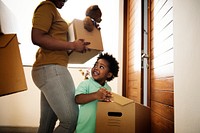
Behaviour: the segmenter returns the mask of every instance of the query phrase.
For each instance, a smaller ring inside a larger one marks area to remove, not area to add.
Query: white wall
[[[113,89],[114,92],[121,94],[122,78],[121,76],[122,72],[122,52],[122,44],[123,36],[118,33],[122,33],[122,18],[123,14],[118,9],[122,10],[123,6],[123,2],[120,0],[100,0],[102,1],[94,0],[89,0],[85,1],[79,0],[68,0],[62,10],[60,10],[62,15],[66,20],[71,21],[75,18],[82,19],[84,18],[84,14],[87,7],[93,4],[98,4],[103,12],[102,21],[100,25],[104,48],[104,51],[112,54],[116,57],[120,64],[119,78],[116,78],[112,81],[108,83]],[[34,84],[31,77],[31,67],[24,67],[24,70],[28,88],[28,90],[21,92],[1,97],[0,98],[0,126],[31,126],[33,127],[38,126],[39,119],[40,105],[40,92]],[[13,33],[17,33],[18,39],[20,43],[20,50],[22,58],[23,65],[31,65],[34,61],[35,57],[35,53],[38,47],[33,45],[30,38],[32,17],[33,12],[38,3],[43,0],[0,0],[0,7],[2,1],[11,12],[13,16],[12,26],[7,25],[6,21],[2,22],[2,17],[6,15],[0,10],[0,23],[1,27],[7,27],[5,28],[1,28],[4,34]],[[96,57],[89,61],[86,65],[77,66],[71,65],[70,71],[74,80],[76,87],[83,79],[78,67],[92,67],[91,64],[93,65],[96,60]],[[78,12],[82,15],[76,13]]]
[[[200,133],[200,14],[200,0],[174,0],[174,45],[174,62],[175,60],[174,67],[175,74],[174,77],[175,81],[174,82],[175,86],[174,93],[175,99],[174,97],[175,113],[175,133]]]

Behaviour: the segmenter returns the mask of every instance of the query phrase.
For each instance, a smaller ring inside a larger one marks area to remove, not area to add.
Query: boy
[[[107,83],[107,81],[111,81],[113,78],[118,76],[119,67],[118,64],[119,64],[113,56],[106,53],[104,54],[100,54],[98,58],[91,71],[92,78],[91,76],[91,78],[80,83],[76,90],[75,96],[75,100],[77,104],[80,104],[79,114],[78,119],[78,121],[76,129],[76,133],[95,133],[96,125],[96,111],[97,103],[99,100],[103,101],[108,102],[110,101],[111,93],[111,88]]]

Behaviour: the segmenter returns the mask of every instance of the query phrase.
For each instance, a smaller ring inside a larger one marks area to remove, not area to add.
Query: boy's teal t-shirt
[[[96,127],[96,111],[98,99],[94,101],[90,102],[86,104],[81,104],[79,107],[79,112],[78,121],[76,129],[76,133],[95,133]],[[111,91],[111,88],[106,82],[104,86],[102,86],[98,83],[92,78],[89,79],[84,81],[80,83],[76,90],[76,91],[75,95],[82,94],[87,94],[92,93],[97,91],[101,88],[104,88],[108,90],[109,91]]]

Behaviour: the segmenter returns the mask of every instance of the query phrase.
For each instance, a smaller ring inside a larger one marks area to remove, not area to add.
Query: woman
[[[67,42],[67,36],[68,24],[63,20],[58,11],[57,8],[61,9],[66,1],[67,0],[48,0],[41,2],[35,10],[33,18],[32,37],[32,42],[40,47],[36,55],[36,60],[34,64],[33,63],[32,76],[33,80],[36,85],[41,91],[41,108],[40,125],[37,133],[73,133],[75,129],[77,121],[78,111],[78,107],[74,100],[75,87],[71,76],[67,68],[68,61],[68,57],[67,50],[73,50],[79,52],[85,52],[88,50],[87,46],[90,42],[84,42],[84,39],[79,39],[73,42]],[[60,122],[58,127],[54,127],[57,120],[57,118]]]

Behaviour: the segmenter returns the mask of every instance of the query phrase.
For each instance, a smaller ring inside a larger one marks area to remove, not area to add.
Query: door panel
[[[127,15],[127,42],[126,47],[127,51],[126,56],[126,88],[125,92],[126,97],[127,97],[134,100],[136,102],[141,103],[142,99],[141,84],[141,33],[142,35],[141,28],[141,1],[135,0],[128,0],[127,3],[127,10],[128,8]]]
[[[174,83],[173,85],[174,77],[174,60],[173,55],[174,57],[173,42],[173,7],[172,0],[151,0],[150,3],[150,32],[150,55],[151,68],[150,71],[150,86],[151,92],[150,96],[151,110],[151,132],[154,133],[174,133]]]
[[[149,93],[147,100],[147,104],[151,109],[151,133],[174,133],[174,64],[173,35],[173,5],[172,0],[148,0],[148,32],[147,30],[148,38],[148,45],[149,61],[148,59],[149,66],[147,80],[149,89],[147,89]],[[142,44],[144,43],[143,38],[143,19],[142,8],[143,0],[125,0],[125,24],[125,37],[126,41],[124,41],[125,51],[124,73],[124,96],[132,99],[136,102],[143,103],[142,99],[143,88],[144,86],[142,84],[145,77],[141,74],[142,70],[141,56]]]

